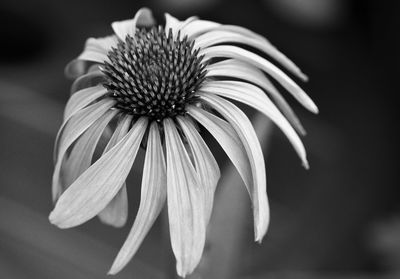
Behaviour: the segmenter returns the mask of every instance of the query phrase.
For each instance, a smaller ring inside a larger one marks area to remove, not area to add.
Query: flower
[[[53,196],[56,206],[49,216],[50,222],[61,228],[69,228],[82,224],[97,215],[103,222],[119,227],[125,223],[127,216],[127,197],[125,181],[141,145],[146,150],[143,171],[140,204],[133,227],[108,273],[114,274],[121,270],[134,255],[166,202],[168,207],[169,224],[172,248],[177,261],[177,272],[181,277],[191,273],[200,261],[205,242],[206,228],[211,215],[214,193],[220,174],[218,164],[199,132],[200,128],[208,130],[221,146],[237,169],[250,195],[253,207],[255,240],[260,242],[266,232],[269,221],[269,209],[266,191],[266,175],[262,150],[250,120],[230,99],[243,103],[258,110],[269,118],[285,133],[307,168],[305,149],[297,133],[304,133],[302,126],[289,106],[270,81],[271,76],[310,111],[317,113],[317,107],[299,86],[280,69],[263,57],[237,45],[258,50],[275,59],[295,75],[305,80],[305,76],[298,68],[263,37],[239,26],[225,25],[192,17],[182,22],[167,13],[165,26],[157,26],[149,9],[141,8],[132,19],[111,23],[115,34],[104,38],[91,38],[87,40],[84,51],[66,67],[66,75],[76,79],[72,86],[72,94],[65,108],[63,123],[57,136],[55,147],[55,167],[52,184]]]

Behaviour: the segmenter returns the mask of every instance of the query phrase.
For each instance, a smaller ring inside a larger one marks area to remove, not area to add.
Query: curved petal
[[[187,109],[189,114],[197,121],[206,128],[221,146],[236,168],[243,180],[250,195],[252,192],[252,175],[249,161],[244,147],[238,135],[229,123],[214,115],[202,109],[190,105]]]
[[[99,70],[94,70],[96,71],[91,71],[77,78],[73,83],[71,87],[71,95],[83,89],[99,85],[101,84],[101,82],[105,81],[105,75]]]
[[[175,125],[171,119],[166,118],[163,123],[164,125],[165,141],[167,157],[167,191],[168,211],[170,230],[170,235],[172,248],[177,261],[177,273],[183,277],[192,272],[199,262],[204,248],[205,240],[204,194],[199,185],[198,177],[183,144]]]
[[[76,78],[86,73],[88,69],[88,65],[87,61],[103,64],[105,61],[109,61],[107,54],[110,49],[117,44],[118,40],[116,35],[109,36],[100,38],[90,38],[86,40],[85,46],[83,51],[77,58],[73,60],[66,66],[65,71],[65,75],[70,78]]]
[[[87,107],[78,112],[74,115],[60,128],[59,135],[59,140],[56,144],[55,149],[55,160],[56,162],[54,170],[52,182],[53,200],[55,201],[59,196],[62,190],[60,183],[60,171],[62,162],[63,162],[65,153],[75,140],[81,135],[99,118],[104,114],[115,104],[115,100],[103,99],[96,103]]]
[[[202,34],[217,27],[221,26],[221,24],[211,21],[205,20],[194,20],[183,27],[181,28],[181,32],[183,36],[187,35],[190,39],[194,39],[201,34]]]
[[[309,110],[314,113],[318,113],[318,108],[308,95],[291,79],[277,67],[267,60],[258,55],[246,50],[239,47],[227,45],[221,45],[217,46],[214,46],[200,50],[199,55],[205,55],[202,61],[207,62],[210,58],[224,57],[237,59],[248,63],[258,67],[270,75],[275,79],[295,97],[303,106]]]
[[[306,156],[306,152],[303,143],[292,127],[287,121],[286,119],[259,87],[245,82],[235,81],[213,81],[204,85],[201,89],[201,91],[209,94],[215,94],[244,103],[258,110],[272,120],[284,133],[292,144],[306,168],[308,168],[308,164]]]
[[[133,37],[136,31],[136,27],[146,27],[153,26],[155,23],[151,10],[147,8],[142,8],[138,10],[133,19],[126,20],[122,21],[114,22],[111,24],[113,29],[115,33],[120,39],[124,41],[126,36],[129,35]]]
[[[214,95],[203,95],[199,97],[207,102],[212,107],[222,115],[232,126],[239,136],[244,146],[248,156],[252,171],[253,177],[253,181],[251,195],[253,206],[255,233],[255,240],[260,242],[265,234],[269,223],[269,208],[266,190],[266,179],[265,166],[263,154],[259,141],[250,121],[242,111],[230,102]]]
[[[213,45],[224,43],[237,43],[247,45],[251,47],[255,48],[263,52],[271,57],[277,61],[285,67],[294,74],[303,80],[308,80],[307,76],[289,59],[267,40],[263,37],[245,28],[236,26],[230,26],[223,25],[216,28],[211,31],[204,34],[196,38],[195,43],[195,48],[205,48],[209,47]]]
[[[112,199],[117,193],[123,184],[131,168],[147,126],[148,119],[143,117],[138,119],[127,135],[115,146],[111,149],[98,160],[86,171],[61,195],[49,217],[50,222],[61,228],[68,228],[82,224],[97,215]]]
[[[65,122],[73,115],[93,102],[99,98],[106,95],[107,91],[108,90],[101,85],[97,85],[95,86],[83,89],[77,92],[71,96],[66,105],[64,112],[64,122]]]
[[[70,153],[69,157],[66,162],[66,167],[63,173],[64,177],[64,187],[68,187],[70,185],[91,165],[93,157],[94,152],[102,134],[109,123],[113,117],[117,114],[117,110],[109,110],[97,120],[96,120],[92,126],[87,129],[81,137],[77,140]]]
[[[178,116],[177,119],[188,142],[194,159],[195,167],[199,177],[200,186],[204,187],[205,197],[205,221],[206,225],[208,224],[211,216],[213,206],[214,196],[215,191],[218,181],[220,177],[220,172],[219,167],[213,155],[204,141],[192,123],[185,117]]]
[[[99,98],[105,95],[107,92],[104,87],[98,86],[88,88],[84,89],[71,96],[66,105],[64,112],[64,119],[62,124],[60,128],[57,133],[54,147],[53,156],[54,161],[56,161],[57,153],[58,148],[59,150],[59,144],[60,138],[65,129],[66,125],[72,116]]]
[[[182,22],[168,13],[165,13],[165,32],[168,37],[168,35],[170,31],[170,28],[174,37],[177,35],[179,28]]]
[[[126,222],[128,215],[128,199],[127,194],[126,183],[124,182],[122,187],[116,195],[98,215],[99,219],[104,223],[116,227],[122,227]],[[119,122],[116,128],[104,150],[103,155],[116,145],[128,132],[132,121],[132,116],[128,115],[122,118]]]
[[[247,63],[233,59],[229,59],[227,60],[221,61],[207,66],[207,70],[206,77],[225,77],[237,79],[250,82],[255,84],[270,94],[271,97],[282,112],[291,124],[301,135],[305,135],[306,133],[300,121],[294,112],[286,101],[275,87],[270,81],[264,73],[257,68]]]
[[[150,127],[144,164],[141,192],[140,206],[134,223],[130,232],[124,244],[120,250],[108,274],[115,274],[121,270],[129,261],[137,251],[142,242],[158,216],[165,203],[167,193],[166,176],[166,168],[164,156],[161,143],[161,139],[158,130],[158,124],[154,121]]]

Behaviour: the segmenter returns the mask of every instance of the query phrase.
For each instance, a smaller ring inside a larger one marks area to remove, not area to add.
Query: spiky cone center
[[[137,30],[134,37],[127,35],[125,41],[120,40],[115,48],[111,49],[108,54],[109,62],[105,62],[102,70],[106,77],[106,81],[102,84],[109,90],[109,95],[117,101],[115,106],[125,112],[137,117],[146,116],[159,122],[165,118],[185,114],[187,104],[196,102],[196,92],[203,82],[206,73],[205,66],[198,54],[199,50],[193,50],[194,41],[189,41],[186,36],[181,39],[179,32],[175,39],[170,28],[167,36],[164,28],[160,26],[149,29],[141,29]]]

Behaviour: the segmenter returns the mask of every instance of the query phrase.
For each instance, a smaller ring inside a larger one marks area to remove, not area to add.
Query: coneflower
[[[130,233],[108,273],[114,274],[121,270],[134,255],[167,201],[171,243],[177,262],[177,272],[181,277],[191,273],[200,261],[204,246],[207,226],[212,210],[214,194],[220,175],[218,164],[201,135],[201,129],[206,129],[219,143],[239,172],[250,195],[253,207],[255,240],[261,241],[266,232],[269,221],[269,209],[266,191],[266,178],[264,160],[260,144],[249,119],[231,100],[241,102],[261,112],[269,118],[285,133],[300,157],[304,166],[308,166],[304,147],[296,131],[301,134],[305,132],[296,116],[268,78],[273,78],[310,111],[317,113],[317,107],[298,85],[282,71],[265,58],[248,50],[257,49],[275,60],[301,79],[307,79],[298,68],[263,37],[239,26],[225,25],[192,17],[182,22],[167,14],[165,26],[157,26],[149,9],[144,8],[139,10],[133,19],[113,23],[114,36],[87,39],[84,51],[66,67],[66,74],[76,79],[72,86],[72,94],[65,108],[64,120],[57,137],[55,147],[55,168],[53,178],[53,197],[56,204],[49,217],[51,222],[61,228],[70,228],[81,224],[98,215],[103,222],[116,226],[123,226],[127,217],[127,192],[125,182],[140,147],[146,149],[142,180],[140,206]],[[93,154],[99,150],[102,155],[98,158]],[[99,142],[105,138],[107,142],[105,147]]]

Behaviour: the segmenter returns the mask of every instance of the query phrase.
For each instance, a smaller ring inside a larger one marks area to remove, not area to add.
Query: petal
[[[53,175],[52,185],[53,197],[54,202],[58,197],[62,189],[60,183],[60,175],[61,163],[63,162],[65,153],[75,140],[81,135],[99,118],[104,114],[115,104],[115,100],[104,99],[78,112],[74,115],[61,127],[56,139],[55,150],[55,159],[56,163]]]
[[[197,121],[207,129],[210,133],[217,141],[221,146],[234,165],[237,169],[245,184],[250,194],[252,193],[252,175],[249,161],[247,156],[246,151],[237,133],[235,132],[230,124],[224,120],[202,109],[198,108],[194,106],[189,106],[187,109],[190,115]]]
[[[138,119],[127,135],[115,146],[111,149],[98,160],[86,171],[61,195],[49,217],[50,222],[61,228],[68,228],[82,224],[96,215],[108,204],[117,193],[122,186],[131,168],[147,126],[148,119],[142,117]]]
[[[204,85],[200,90],[209,94],[215,94],[244,103],[258,110],[272,120],[285,134],[295,149],[306,168],[308,167],[305,148],[301,140],[295,131],[286,119],[259,87],[245,82],[235,81],[213,81]]]
[[[199,178],[200,186],[204,187],[205,197],[205,221],[206,225],[208,224],[211,216],[213,206],[214,196],[215,191],[218,181],[220,177],[220,172],[219,167],[213,155],[204,141],[192,123],[192,122],[187,119],[187,117],[183,117],[179,116],[177,119],[188,142],[192,153],[195,165]]]
[[[230,102],[214,95],[204,95],[200,97],[209,104],[223,116],[232,126],[239,136],[246,150],[251,166],[253,177],[253,181],[251,195],[253,205],[253,209],[255,230],[255,240],[260,242],[265,234],[269,223],[269,208],[266,190],[266,181],[265,166],[263,154],[259,141],[250,121],[242,111]]]
[[[105,81],[105,75],[99,70],[94,70],[96,71],[91,71],[77,78],[73,83],[71,87],[71,95],[83,89],[91,87],[96,86]]]
[[[123,185],[117,194],[110,202],[98,215],[99,219],[104,223],[116,227],[122,227],[126,222],[128,215],[128,202],[127,191],[125,181]],[[103,152],[104,155],[107,152],[112,148],[128,133],[132,119],[133,118],[129,115],[122,117],[115,130]]]
[[[183,144],[175,125],[172,120],[167,118],[164,122],[165,141],[167,156],[167,196],[171,243],[173,251],[177,261],[177,273],[182,277],[192,272],[199,262],[204,248],[205,238],[204,193],[199,185],[198,177]]]
[[[93,155],[100,138],[104,131],[106,127],[114,116],[117,114],[117,110],[109,110],[97,120],[94,123],[76,142],[72,150],[66,163],[66,170],[64,173],[64,187],[67,187],[73,183],[92,163]]]
[[[220,24],[212,21],[202,20],[195,20],[182,27],[181,30],[182,35],[186,35],[190,38],[193,39],[197,37],[199,35],[213,29],[218,27],[222,25]]]
[[[220,77],[222,76],[237,79],[239,79],[253,83],[259,86],[263,89],[270,94],[271,97],[282,112],[292,125],[301,135],[305,135],[306,133],[301,123],[298,118],[289,105],[286,101],[267,77],[264,73],[257,68],[247,63],[233,59],[230,59],[222,61],[209,65],[208,64],[206,76],[211,77]]]
[[[66,105],[64,112],[64,119],[62,124],[56,136],[54,148],[54,161],[56,161],[57,153],[58,148],[59,150],[59,144],[60,138],[65,129],[66,125],[72,116],[99,98],[105,95],[107,91],[104,87],[100,86],[96,86],[84,89],[71,96]]]
[[[87,61],[104,64],[104,61],[109,61],[107,54],[110,49],[117,44],[118,41],[115,35],[99,38],[90,38],[86,40],[85,46],[83,51],[77,58],[73,60],[66,66],[65,71],[65,75],[70,78],[76,78],[84,74],[88,70],[88,65]]]
[[[118,228],[123,227],[127,221],[128,215],[128,197],[126,185],[124,181],[123,185],[111,201],[107,205],[98,215],[100,221],[105,224]]]
[[[169,31],[169,29],[171,29],[173,36],[176,37],[179,31],[180,31],[192,22],[198,20],[196,16],[193,16],[188,18],[184,21],[181,21],[167,13],[165,13],[165,22],[166,20],[165,27],[165,31],[168,37]],[[181,33],[182,37],[183,38],[186,34]]]
[[[275,79],[295,97],[303,106],[309,110],[314,113],[318,113],[318,108],[308,95],[291,79],[277,67],[267,60],[258,55],[246,50],[239,47],[226,45],[220,45],[202,49],[199,53],[199,55],[205,55],[202,61],[207,62],[210,58],[224,57],[237,59],[248,63],[260,68]]]
[[[73,115],[93,102],[107,93],[107,89],[105,88],[101,85],[96,85],[98,86],[95,86],[83,89],[77,92],[71,96],[66,105],[64,112],[64,122],[65,122]]]
[[[263,52],[273,58],[280,63],[295,75],[304,80],[308,79],[306,75],[289,59],[274,46],[265,38],[245,28],[237,26],[226,25],[222,25],[196,38],[195,44],[195,48],[205,48],[209,47],[213,45],[224,43],[235,43],[244,44],[251,47],[255,48]]]
[[[165,30],[167,37],[171,29],[173,35],[176,36],[180,26],[182,22],[178,20],[178,19],[167,13],[165,13]]]
[[[124,41],[126,36],[129,35],[133,37],[134,37],[135,31],[136,31],[136,27],[146,27],[153,26],[155,23],[151,10],[147,8],[142,8],[138,10],[133,19],[115,22],[112,23],[112,27],[115,33],[120,39]]]
[[[142,242],[158,216],[165,203],[167,193],[166,176],[166,169],[164,156],[161,143],[161,139],[158,130],[158,124],[153,122],[150,128],[144,165],[141,192],[140,206],[134,223],[130,232],[124,244],[120,250],[108,274],[115,274],[121,270],[129,261],[137,251]]]

